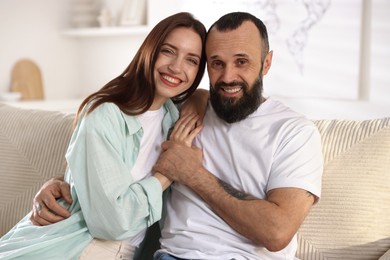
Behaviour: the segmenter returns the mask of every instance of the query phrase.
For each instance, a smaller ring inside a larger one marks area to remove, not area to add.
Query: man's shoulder
[[[273,118],[276,120],[299,120],[303,122],[308,121],[309,121],[306,116],[296,111],[282,102],[276,99],[272,98],[267,98],[265,102],[263,102],[254,114],[256,116],[263,116],[267,117],[268,116]]]
[[[262,120],[266,120],[269,125],[273,125],[277,129],[281,128],[293,130],[294,129],[311,128],[315,131],[317,129],[313,121],[309,119],[304,115],[298,112],[286,105],[282,102],[278,100],[272,98],[268,98],[260,107],[257,113],[257,115],[262,117]]]

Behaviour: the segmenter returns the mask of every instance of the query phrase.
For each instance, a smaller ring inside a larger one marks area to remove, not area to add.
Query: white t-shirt
[[[151,176],[151,171],[161,152],[161,145],[164,139],[161,122],[162,122],[164,116],[164,112],[162,106],[159,110],[147,111],[137,117],[142,127],[143,131],[143,135],[141,140],[140,149],[139,153],[134,166],[132,170],[131,169],[131,174],[135,181],[138,181],[146,177]]]
[[[141,140],[140,149],[138,156],[134,165],[131,171],[131,174],[136,182],[152,175],[152,168],[157,160],[161,152],[161,144],[164,140],[161,121],[162,122],[164,116],[164,112],[162,106],[159,110],[147,111],[137,117],[142,127],[143,131],[143,135]],[[145,236],[146,230],[144,230],[139,233],[133,237],[126,240],[126,244],[127,243],[133,246],[137,246],[141,243]]]
[[[268,191],[275,188],[286,187],[295,187],[304,189],[320,197],[323,166],[323,160],[320,136],[317,128],[311,121],[293,111],[278,101],[269,98],[250,116],[240,122],[229,124],[219,119],[210,104],[204,119],[204,128],[195,140],[195,145],[204,151],[204,164],[207,170],[222,180],[239,190],[250,194],[258,198],[265,199]],[[212,210],[199,196],[185,186],[174,182],[167,203],[167,215],[163,224],[162,237],[160,241],[162,250],[180,258],[191,259],[262,259],[293,259],[298,245],[295,237],[286,248],[278,252],[271,253],[263,247],[258,247],[233,229],[217,215]]]

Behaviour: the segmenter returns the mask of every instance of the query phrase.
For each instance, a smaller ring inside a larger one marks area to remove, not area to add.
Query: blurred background
[[[312,119],[327,118],[366,119],[390,116],[390,1],[385,0],[189,0],[37,0],[0,0],[0,101],[27,107],[75,112],[81,100],[121,73],[127,66],[148,32],[159,21],[169,15],[181,11],[191,12],[204,23],[207,28],[222,15],[231,11],[245,11],[253,13],[265,22],[268,29],[271,48],[275,53],[271,70],[264,79],[265,95],[280,99],[288,105]],[[17,101],[18,97],[9,96],[15,79],[15,63],[26,59],[34,62],[40,71],[44,96],[42,100],[29,100]],[[209,84],[206,76],[200,86],[207,89]]]

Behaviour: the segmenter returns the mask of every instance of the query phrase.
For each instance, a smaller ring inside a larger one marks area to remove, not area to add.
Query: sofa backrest
[[[64,174],[66,166],[64,157],[70,138],[73,119],[75,115],[66,115],[60,112],[22,109],[0,103],[0,218],[0,237],[3,235],[30,211],[32,207],[32,199],[36,193],[45,181],[55,176],[59,176]]]

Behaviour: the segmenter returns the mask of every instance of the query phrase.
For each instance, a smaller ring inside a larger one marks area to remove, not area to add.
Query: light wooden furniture
[[[22,96],[21,97],[22,100],[44,100],[44,92],[43,88],[41,72],[38,66],[34,61],[27,59],[23,59],[16,62],[12,70],[11,87],[11,92],[20,92]]]

